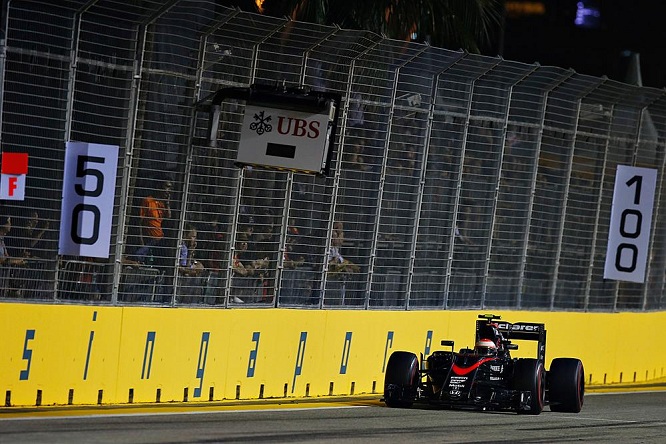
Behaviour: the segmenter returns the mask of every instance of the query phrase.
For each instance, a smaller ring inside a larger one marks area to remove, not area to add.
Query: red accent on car
[[[453,373],[457,375],[465,375],[477,369],[481,365],[486,362],[496,360],[496,358],[492,357],[489,357],[481,359],[472,365],[468,367],[461,367],[454,363],[452,367]]]

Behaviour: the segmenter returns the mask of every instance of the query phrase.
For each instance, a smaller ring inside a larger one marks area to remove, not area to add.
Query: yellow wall
[[[0,388],[13,406],[37,404],[38,389],[41,393],[41,405],[60,404],[96,404],[101,397],[102,403],[120,403],[135,402],[155,402],[160,390],[159,401],[202,401],[213,400],[294,397],[381,393],[383,389],[383,368],[392,350],[407,350],[422,354],[430,340],[430,351],[438,350],[441,339],[454,339],[458,348],[474,345],[474,322],[479,311],[370,311],[259,309],[205,309],[37,305],[2,303],[0,309]],[[508,322],[544,322],[548,333],[547,368],[554,357],[577,357],[583,360],[588,384],[641,382],[665,376],[666,354],[655,352],[654,343],[666,322],[666,312],[648,313],[497,312]],[[534,355],[533,343],[518,343],[521,347],[513,356]]]

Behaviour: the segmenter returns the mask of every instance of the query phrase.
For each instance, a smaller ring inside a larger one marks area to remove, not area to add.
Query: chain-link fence
[[[632,165],[664,170],[665,96],[661,90],[631,86],[554,67],[530,65],[388,39],[372,34],[267,17],[218,6],[212,1],[66,1],[10,1],[4,3],[1,70],[2,152],[28,152],[30,157],[24,201],[3,201],[3,213],[12,219],[0,274],[0,296],[6,300],[49,300],[121,304],[197,304],[213,306],[283,306],[426,309],[484,307],[559,310],[664,310],[665,230],[663,180],[659,173],[645,284],[603,279],[616,165]],[[206,142],[209,123],[207,99],[220,88],[247,87],[255,83],[333,91],[344,97],[330,177],[235,166],[244,101],[224,100],[216,145]],[[58,256],[65,143],[70,140],[120,146],[109,259]]]

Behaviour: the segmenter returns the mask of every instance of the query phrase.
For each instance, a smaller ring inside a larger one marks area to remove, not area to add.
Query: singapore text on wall
[[[188,402],[282,398],[307,398],[368,395],[379,399],[383,393],[387,361],[394,351],[405,350],[426,356],[443,348],[441,340],[454,340],[457,349],[474,346],[476,311],[442,310],[332,310],[244,309],[225,310],[203,309],[158,309],[151,307],[4,303],[0,312],[0,333],[3,339],[3,352],[0,356],[0,391],[4,396],[4,406]],[[508,322],[543,322],[549,338],[545,349],[546,369],[556,357],[576,357],[583,361],[587,388],[664,381],[666,365],[661,354],[654,353],[654,343],[644,338],[658,337],[666,316],[666,312],[610,313],[497,311]],[[536,343],[517,340],[513,357],[536,357]],[[599,343],[612,344],[599,353]]]

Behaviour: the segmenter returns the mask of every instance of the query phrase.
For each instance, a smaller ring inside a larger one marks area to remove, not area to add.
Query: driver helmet
[[[486,356],[491,355],[495,355],[497,352],[497,348],[494,342],[490,339],[482,338],[476,342],[475,347],[475,352],[480,355],[484,355]]]

